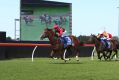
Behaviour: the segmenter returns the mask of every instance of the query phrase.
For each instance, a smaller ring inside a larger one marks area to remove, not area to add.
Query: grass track
[[[0,80],[119,80],[119,61],[99,61],[96,59],[93,61],[90,60],[90,58],[80,58],[80,63],[76,62],[73,58],[72,60],[66,63],[63,61],[59,59],[60,60],[55,60],[47,58],[35,58],[33,63],[31,62],[31,58],[24,58],[20,59],[4,60],[2,60],[0,62]]]

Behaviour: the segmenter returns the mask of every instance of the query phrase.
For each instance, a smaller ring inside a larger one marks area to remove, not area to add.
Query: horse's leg
[[[41,18],[41,20],[41,25],[43,22]]]
[[[107,59],[111,60],[111,57],[112,51],[113,50],[109,51],[109,56],[108,54]]]
[[[54,51],[52,50],[50,54],[50,57],[53,58]]]
[[[104,55],[104,60],[105,58],[105,54],[106,53],[102,52],[102,56],[100,51],[99,53],[98,51],[97,56],[98,54],[98,59],[100,59],[101,60]]]
[[[25,23],[28,24],[27,20],[25,20]]]
[[[53,56],[55,51],[52,50],[50,54],[50,57],[53,59],[58,59],[58,58]]]
[[[76,60],[79,61],[79,50],[77,48],[76,53]]]
[[[115,51],[117,51],[116,53],[116,57],[118,60],[118,50]]]
[[[118,50],[114,50],[115,53],[114,53],[111,58],[112,60],[115,55],[116,55],[116,59],[114,60],[116,60],[118,56],[117,51]]]
[[[101,56],[100,54],[100,61],[104,55],[103,56],[103,52]]]
[[[108,52],[107,53],[103,52],[104,59],[107,60],[107,55],[106,55]],[[102,57],[101,56],[101,58],[102,58]]]
[[[116,60],[118,60],[118,50],[116,50]]]
[[[63,56],[63,58],[65,62],[70,60],[68,57],[66,60],[66,55],[67,49],[65,49]]]
[[[100,52],[97,52],[98,59],[102,60],[101,59]]]

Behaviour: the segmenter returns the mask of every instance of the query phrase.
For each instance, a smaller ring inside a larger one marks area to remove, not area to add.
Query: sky
[[[72,34],[77,36],[81,35],[85,35],[96,34],[99,32],[104,30],[111,33],[114,36],[118,36],[119,34],[119,28],[118,30],[119,22],[119,8],[116,7],[119,7],[119,0],[51,0],[49,1],[54,1],[67,2],[72,3]],[[20,17],[20,0],[10,0],[8,3],[8,0],[0,0],[0,9],[1,13],[0,18],[0,31],[6,31],[7,36],[14,38],[15,28],[14,18],[15,19],[19,19]],[[17,26],[19,26],[19,23],[17,23]]]

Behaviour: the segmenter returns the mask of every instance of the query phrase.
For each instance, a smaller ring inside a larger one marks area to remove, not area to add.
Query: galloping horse
[[[113,59],[113,58],[116,54],[116,58],[118,58],[118,53],[119,45],[119,41],[114,39],[112,39],[111,42],[113,43],[112,46],[112,51],[116,52],[112,55],[111,59]],[[111,57],[111,54],[110,55]]]
[[[45,23],[46,25],[50,25],[52,22],[52,17],[48,15],[46,16],[47,15],[42,15],[40,16],[39,17],[39,18],[41,22],[41,24]]]
[[[69,49],[73,48],[74,52],[75,50],[76,56],[76,60],[79,61],[79,57],[78,59],[79,55],[79,51],[78,47],[80,43],[78,39],[74,36],[68,36],[71,38],[72,42],[74,45],[72,46],[73,45],[67,46],[68,47],[64,48],[64,43],[60,40],[59,36],[58,38],[54,30],[53,32],[53,29],[49,29],[47,28],[43,31],[45,32],[41,35],[41,39],[48,38],[50,41],[52,48],[52,49],[55,55],[57,52],[58,56],[59,54],[61,58],[62,59],[66,62],[68,59],[65,58],[65,54],[67,49]]]
[[[104,58],[105,60],[110,59],[111,60],[114,57],[115,54],[117,56],[117,49],[118,49],[118,44],[117,41],[113,40],[110,41],[111,44],[110,44],[111,45],[110,48],[108,48],[103,46],[103,43],[100,41],[100,39],[96,37],[95,35],[91,35],[89,41],[95,44],[96,50],[97,51],[98,59],[100,59],[101,60],[102,57],[104,56]],[[114,51],[115,52],[114,55],[111,57],[112,51]],[[103,55],[100,54],[102,53]],[[109,55],[108,52],[109,52]],[[100,55],[101,55],[101,56]],[[111,58],[110,57],[111,57]]]
[[[34,22],[33,21],[33,17],[31,16],[27,16],[29,15],[23,17],[23,19],[24,19],[26,24]]]
[[[66,17],[64,16],[60,16],[60,23],[61,25],[65,25],[67,21]]]

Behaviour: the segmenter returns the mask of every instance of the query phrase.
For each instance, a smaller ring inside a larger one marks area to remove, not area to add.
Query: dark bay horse
[[[51,24],[52,22],[52,17],[48,15],[46,16],[47,15],[43,15],[39,16],[39,18],[41,22],[41,24],[45,23],[46,25],[47,26]]]
[[[104,47],[102,42],[101,42],[100,38],[96,38],[98,37],[94,35],[91,35],[89,39],[89,42],[93,42],[91,43],[95,44],[96,49],[98,57],[98,59],[102,60],[100,59],[104,56],[105,61],[106,60],[109,59],[111,60],[114,56],[115,54],[117,56],[118,42],[114,40],[112,40],[110,41],[111,45],[110,43],[111,47],[109,48]],[[112,55],[112,52],[113,50],[115,53]],[[101,54],[102,52],[102,56]],[[111,54],[112,56],[111,58]]]
[[[115,39],[112,39],[111,42],[112,42],[112,50],[113,52],[116,52],[112,55],[112,53],[110,55],[112,60],[113,58],[116,55],[116,58],[118,58],[119,41]],[[112,56],[111,55],[112,55]]]
[[[31,23],[34,21],[33,18],[33,16],[32,16],[26,15],[28,16],[24,16],[23,19],[24,19],[26,24]]]
[[[44,29],[44,31],[42,35],[41,34],[41,39],[48,38],[51,44],[52,48],[54,54],[56,54],[60,55],[60,58],[64,60],[66,62],[68,60],[70,60],[65,58],[65,54],[67,50],[68,49],[69,49],[73,48],[73,52],[74,51],[76,56],[76,60],[79,61],[79,57],[78,59],[79,55],[79,48],[78,47],[80,43],[78,39],[74,36],[73,35],[69,36],[71,39],[74,45],[72,47],[71,45],[66,47],[65,49],[62,41],[61,41],[59,37],[57,37],[55,31],[53,29],[49,29],[48,28]]]

